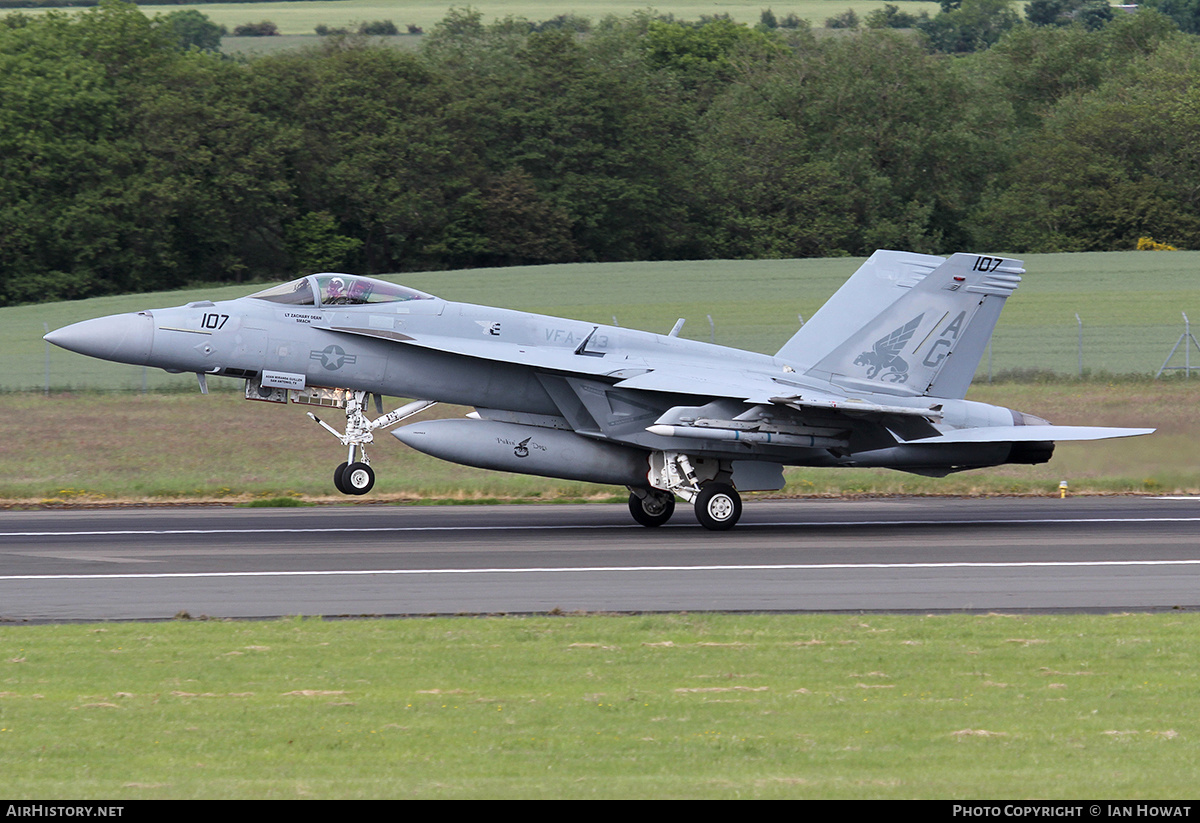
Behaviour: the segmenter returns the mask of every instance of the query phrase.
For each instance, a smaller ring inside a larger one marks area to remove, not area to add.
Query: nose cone
[[[138,365],[146,365],[151,354],[153,341],[153,318],[147,313],[130,313],[99,318],[85,321],[52,331],[44,336],[45,340],[58,346],[81,354],[107,360]]]

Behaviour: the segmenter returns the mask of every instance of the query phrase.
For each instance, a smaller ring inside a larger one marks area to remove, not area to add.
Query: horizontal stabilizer
[[[1027,426],[984,427],[955,430],[935,437],[924,438],[910,442],[917,444],[1049,442],[1086,441],[1137,436],[1153,433],[1154,428],[1134,428],[1075,426],[1035,425]]]

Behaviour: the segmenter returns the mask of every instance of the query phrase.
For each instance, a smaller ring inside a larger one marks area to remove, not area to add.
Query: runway
[[[341,616],[563,612],[1069,610],[1118,611],[1200,607],[1200,499],[1116,498],[994,499],[901,498],[863,501],[749,501],[739,527],[723,534],[705,531],[682,505],[670,525],[655,530],[633,525],[624,505],[422,507],[349,506],[289,509],[181,508],[0,512],[0,621],[167,619],[184,612],[194,617],[259,618],[289,615]]]

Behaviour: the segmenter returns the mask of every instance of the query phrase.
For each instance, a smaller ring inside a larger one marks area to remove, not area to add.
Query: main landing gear
[[[729,480],[729,472],[718,461],[698,459],[694,461],[685,454],[670,452],[655,452],[651,458],[651,470],[649,475],[653,488],[630,488],[629,509],[635,521],[644,526],[655,527],[666,524],[675,510],[675,495],[692,503],[698,522],[707,530],[720,531],[731,529],[739,521],[742,511],[742,502],[739,494]]]
[[[694,501],[695,514],[701,525],[710,530],[719,531],[731,529],[739,520],[742,512],[742,504],[739,493],[729,484],[711,482],[704,485]]]
[[[341,463],[334,472],[334,484],[338,491],[347,495],[364,495],[373,488],[375,476],[364,446],[373,442],[373,431],[391,426],[435,404],[435,401],[415,401],[374,420],[369,420],[365,413],[366,391],[345,391],[346,429],[342,434],[310,412],[308,416],[340,440],[349,450],[346,462]]]
[[[647,527],[656,527],[665,524],[673,515],[675,508],[675,499],[673,494],[655,489],[645,490],[639,489],[631,491],[628,504],[631,514],[636,522]]]

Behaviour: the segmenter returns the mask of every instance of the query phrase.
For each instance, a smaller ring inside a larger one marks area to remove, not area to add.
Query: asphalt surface
[[[905,498],[862,501],[748,501],[740,526],[727,533],[711,533],[697,526],[689,507],[680,505],[671,524],[656,530],[635,526],[624,506],[333,507],[292,509],[181,508],[0,512],[0,621],[168,619],[184,611],[193,617],[262,618],[289,615],[339,616],[567,612],[756,611],[1124,611],[1200,608],[1200,499],[1115,498],[991,499]]]

